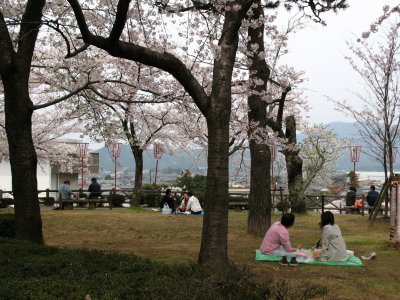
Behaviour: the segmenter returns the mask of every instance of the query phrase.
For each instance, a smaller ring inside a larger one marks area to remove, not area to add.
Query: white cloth
[[[331,225],[327,224],[322,229],[322,235],[321,239],[322,243],[322,252],[321,261],[344,261],[348,260],[349,256],[346,250],[346,245],[341,233],[339,226],[335,224]]]
[[[201,212],[202,210],[201,206],[198,199],[196,197],[192,196],[188,199],[187,210],[189,210],[193,212]]]

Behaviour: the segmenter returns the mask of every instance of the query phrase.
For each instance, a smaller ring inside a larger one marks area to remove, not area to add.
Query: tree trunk
[[[207,122],[208,126],[208,135],[209,139],[208,148],[208,165],[207,178],[202,235],[201,247],[199,255],[199,263],[209,266],[216,270],[220,266],[226,266],[228,263],[227,242],[228,226],[228,184],[229,180],[228,176],[229,150],[229,128],[230,104],[226,112],[221,112],[220,118],[215,117]]]
[[[272,208],[271,195],[271,189],[270,184],[271,180],[270,175],[270,151],[267,145],[258,144],[254,141],[250,141],[251,165],[250,191],[249,198],[248,233],[255,235],[263,235],[270,226],[271,224],[271,212]]]
[[[3,78],[5,101],[5,123],[9,147],[9,151],[12,179],[12,187],[15,205],[16,238],[30,241],[41,244],[43,243],[42,226],[38,196],[37,185],[37,158],[33,143],[31,131],[31,121],[32,111],[29,107],[31,106],[28,89],[28,82],[21,80],[18,70],[9,74],[8,78]]]
[[[289,150],[284,150],[283,152],[285,156],[287,171],[289,195],[290,195],[291,211],[297,213],[306,213],[306,203],[304,195],[303,185],[302,168],[303,161],[299,155],[299,150],[295,151]],[[285,118],[286,128],[286,132],[285,134],[288,139],[289,144],[296,144],[296,122],[294,116],[290,116]]]
[[[17,52],[15,52],[3,15],[0,10],[0,74],[4,89],[5,113],[5,124],[9,148],[9,154],[11,169],[13,194],[15,202],[15,221],[16,238],[43,244],[42,226],[37,189],[37,158],[32,139],[31,121],[33,106],[29,96],[29,78],[32,58],[41,22],[42,12],[45,2],[44,0],[28,0],[22,17],[18,39]]]
[[[271,156],[269,146],[265,144],[257,144],[254,134],[259,131],[264,132],[266,127],[267,120],[266,111],[266,102],[262,99],[262,95],[267,89],[267,84],[270,71],[264,59],[260,58],[260,53],[264,53],[264,25],[262,24],[255,28],[249,26],[248,33],[250,38],[247,43],[247,50],[251,53],[252,49],[251,45],[256,44],[259,46],[257,51],[250,58],[251,62],[249,68],[250,78],[249,76],[250,87],[253,92],[248,96],[248,105],[249,109],[248,114],[249,129],[248,133],[251,159],[250,189],[249,200],[248,228],[247,233],[255,235],[263,235],[271,224],[271,210],[272,206],[271,199],[270,176]],[[253,19],[258,20],[263,14],[263,9],[258,1],[258,6],[253,9]],[[256,82],[262,80],[263,84],[256,84]],[[266,139],[261,136],[261,140]]]
[[[138,207],[140,204],[140,198],[142,186],[143,176],[143,150],[141,149],[137,146],[133,146],[131,145],[132,152],[134,156],[135,162],[135,180],[133,192],[133,197],[132,202],[133,200],[133,206]]]

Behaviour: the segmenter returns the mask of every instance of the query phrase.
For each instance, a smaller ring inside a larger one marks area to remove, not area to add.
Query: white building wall
[[[51,179],[50,181],[51,173],[51,168],[50,164],[48,160],[41,160],[37,167],[37,172],[38,190],[45,190],[51,186]],[[0,164],[0,189],[4,191],[12,191],[11,169],[9,161],[5,161],[3,160]]]

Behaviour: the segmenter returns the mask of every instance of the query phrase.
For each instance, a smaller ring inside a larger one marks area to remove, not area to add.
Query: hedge
[[[0,214],[0,236],[4,237],[8,237],[11,238],[15,237],[15,218],[14,214],[6,213],[8,214]]]

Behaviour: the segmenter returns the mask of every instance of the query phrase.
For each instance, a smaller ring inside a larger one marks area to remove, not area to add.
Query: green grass
[[[232,265],[227,269],[214,273],[196,264],[168,264],[140,258],[132,254],[106,253],[102,251],[81,249],[75,250],[36,245],[31,243],[8,238],[0,238],[0,299],[245,299],[264,299],[268,298],[295,299],[306,299],[310,296],[326,294],[326,287],[318,285],[295,286],[286,282],[274,281],[271,277],[267,284],[258,284],[252,277],[248,268],[242,268]],[[282,288],[289,292],[281,298]]]
[[[134,254],[154,265],[157,272],[166,272],[185,285],[187,280],[174,273],[181,268],[190,268],[194,273],[201,272],[195,265],[200,247],[202,223],[203,217],[180,215],[176,216],[160,214],[147,209],[117,209],[113,210],[103,209],[92,210],[84,209],[75,209],[71,211],[62,211],[42,210],[44,240],[47,245],[58,247],[64,256],[84,255],[73,260],[80,261],[71,272],[82,272],[82,278],[89,278],[81,266],[90,263],[90,254],[73,254],[86,252],[80,249],[94,250],[94,255],[104,257],[95,262],[100,266],[105,263],[103,274],[98,287],[100,295],[91,290],[95,283],[83,281],[87,288],[87,293],[97,299],[124,299],[124,293],[132,293],[114,282],[109,286],[109,290],[104,290],[103,286],[107,284],[110,274],[119,278],[105,261],[109,259],[107,255],[122,257],[127,254],[129,265]],[[248,266],[251,271],[251,285],[256,284],[259,289],[264,285],[268,285],[268,293],[257,290],[256,296],[270,294],[279,298],[279,293],[285,293],[285,299],[300,299],[315,287],[300,291],[302,287],[315,286],[319,294],[323,294],[323,287],[327,287],[327,293],[323,299],[400,299],[400,251],[388,246],[389,234],[388,220],[381,218],[371,227],[366,216],[352,215],[335,215],[335,221],[340,226],[348,248],[360,256],[372,251],[377,253],[377,261],[363,261],[364,267],[315,266],[301,265],[295,268],[288,268],[275,263],[254,261],[255,251],[260,245],[263,237],[251,236],[247,234],[247,212],[229,212],[228,255],[235,264]],[[318,241],[320,234],[318,225],[319,214],[311,213],[297,217],[294,225],[289,231],[293,245],[302,244],[304,248],[310,248]],[[8,276],[19,274],[24,270],[21,265],[21,270],[14,269]],[[220,298],[233,297],[224,292],[214,297]],[[57,259],[42,263],[48,266],[56,264]],[[152,274],[144,278],[164,278]],[[273,215],[273,222],[280,219],[280,215]],[[241,295],[248,286],[236,294]],[[147,297],[143,291],[140,297]],[[208,275],[198,275],[205,279]],[[155,288],[158,293],[163,288]],[[176,298],[185,296],[179,293]],[[208,287],[216,288],[211,283]],[[27,285],[34,287],[33,282]],[[129,279],[131,283],[136,279]],[[3,260],[0,266],[2,271]],[[83,290],[77,298],[81,297]]]

